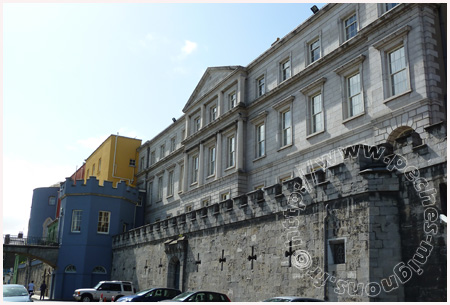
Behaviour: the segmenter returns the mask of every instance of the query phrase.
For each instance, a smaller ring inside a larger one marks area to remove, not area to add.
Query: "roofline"
[[[106,138],[90,155],[84,160],[86,162],[91,156],[97,152],[97,150],[105,144],[111,137],[115,136],[123,138],[125,138],[133,140],[141,141],[142,144],[142,139],[138,139],[124,136],[111,134],[111,135]]]

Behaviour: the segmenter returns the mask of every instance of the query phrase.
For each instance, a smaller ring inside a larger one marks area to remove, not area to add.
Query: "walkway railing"
[[[3,236],[4,240],[3,244],[6,245],[26,245],[47,246],[58,246],[58,244],[56,241],[46,238],[42,237],[24,236],[20,235],[16,236],[13,236],[9,234],[7,234]]]

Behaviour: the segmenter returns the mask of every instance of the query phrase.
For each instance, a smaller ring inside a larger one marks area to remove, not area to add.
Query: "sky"
[[[191,4],[167,3],[4,3],[2,12],[3,28],[2,44],[3,60],[3,137],[2,184],[3,234],[17,235],[20,231],[27,233],[33,189],[53,185],[72,175],[84,161],[109,135],[114,134],[141,139],[143,144],[172,123],[172,119],[182,116],[182,110],[207,67],[235,65],[246,66],[270,47],[277,37],[282,38],[311,16],[313,3],[221,3],[201,3]],[[315,4],[320,8],[325,4]]]

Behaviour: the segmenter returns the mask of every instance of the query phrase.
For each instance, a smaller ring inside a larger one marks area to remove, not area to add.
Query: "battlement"
[[[123,197],[127,199],[135,201],[137,199],[139,192],[137,188],[129,186],[124,182],[119,182],[116,187],[113,187],[113,182],[109,181],[104,181],[103,185],[99,185],[99,181],[96,177],[92,176],[88,178],[85,184],[83,180],[78,180],[77,179],[75,183],[70,177],[66,178],[66,180],[61,186],[61,197],[71,194],[80,194],[93,195],[97,194],[107,196],[114,196]]]

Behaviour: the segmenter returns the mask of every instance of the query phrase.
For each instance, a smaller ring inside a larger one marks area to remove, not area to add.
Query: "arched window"
[[[68,265],[65,269],[65,271],[63,272],[68,273],[76,273],[76,267],[73,265]]]
[[[107,273],[105,268],[102,266],[97,266],[93,268],[92,273],[99,274],[105,274]]]

